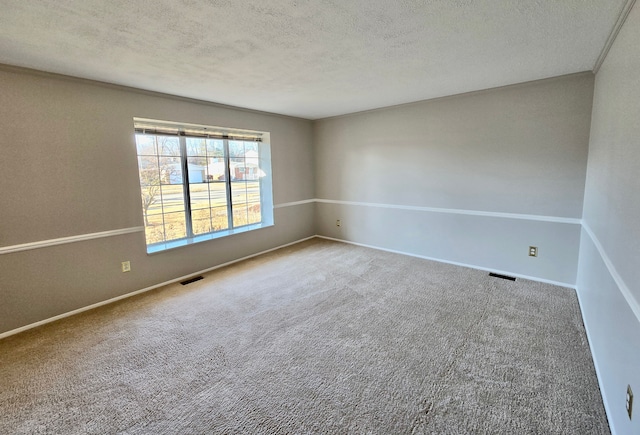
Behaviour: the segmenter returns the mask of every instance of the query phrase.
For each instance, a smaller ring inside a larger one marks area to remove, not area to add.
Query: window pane
[[[238,227],[243,226],[248,224],[247,206],[248,205],[244,204],[233,205],[233,226]]]
[[[257,164],[253,164],[246,162],[245,165],[244,171],[244,175],[243,179],[246,180],[258,180],[260,172]]]
[[[182,169],[181,164],[179,158],[171,157],[160,157],[159,160],[160,177],[161,183],[166,184],[182,184]]]
[[[224,207],[219,207],[211,208],[211,220],[212,230],[216,231],[228,229],[228,212],[226,206]]]
[[[207,145],[207,154],[209,157],[224,158],[224,145],[222,140],[212,139],[207,139],[206,143]]]
[[[246,183],[247,197],[247,202],[260,202],[260,185],[258,181],[251,181]]]
[[[157,144],[160,155],[167,156],[180,156],[180,151],[179,138],[176,136],[157,136]]]
[[[186,229],[185,216],[184,212],[179,212],[173,213],[164,214],[165,237],[165,241],[168,241],[186,237]]]
[[[189,188],[190,190],[190,196],[191,206],[192,210],[207,209],[210,207],[209,200],[209,186],[206,184],[199,183],[201,184],[190,184]]]
[[[138,166],[142,175],[142,171],[155,173],[156,177],[158,174],[158,168],[159,168],[157,156],[150,156],[145,155],[141,156],[138,156]]]
[[[259,153],[257,147],[257,143],[253,142],[245,142],[245,175],[244,180],[258,180],[263,174],[259,167]]]
[[[148,244],[156,243],[164,241],[164,231],[163,214],[157,214],[155,215],[150,215],[145,218],[145,233],[147,245]]]
[[[160,177],[158,164],[156,156],[142,156],[138,157],[139,173],[140,186],[143,190],[152,186],[160,186]],[[154,189],[157,190],[159,194],[159,189]],[[143,198],[143,202],[145,202],[144,197]]]
[[[212,207],[226,207],[227,203],[227,193],[226,184],[223,182],[214,182],[209,184],[209,189],[210,203]]]
[[[136,138],[137,152],[138,155],[156,155],[157,153],[155,136],[151,135],[140,134],[136,134]]]
[[[211,232],[211,225],[210,208],[195,210],[192,211],[192,225],[193,233],[197,235],[200,234],[205,234]]]
[[[208,159],[207,165],[208,179],[211,181],[224,181],[226,178],[226,166],[224,158],[213,157]]]
[[[143,133],[145,129],[165,127],[169,124],[178,129],[185,128],[179,124],[162,121],[154,122],[134,118],[136,147],[146,240],[149,253],[191,243],[191,237],[221,232],[211,237],[220,237],[230,234],[224,230],[256,223],[272,224],[270,178],[260,179],[270,173],[270,155],[269,144],[252,141],[212,139],[203,136],[213,131],[218,132],[238,132],[218,127],[203,127],[193,126],[194,134],[202,137],[189,137],[171,133],[159,134]],[[264,158],[264,172],[259,166],[261,152]],[[188,188],[189,203],[184,202]],[[200,241],[208,237],[198,237],[192,241]]]
[[[189,183],[202,183],[206,182],[207,178],[207,166],[206,157],[191,157],[188,159],[188,163]]]
[[[192,165],[207,166],[208,160],[206,156],[191,156],[187,158],[187,162]]]
[[[180,211],[184,211],[185,207],[184,203],[183,186],[181,185],[163,185],[161,189],[162,191],[162,199],[163,209],[164,213]]]
[[[162,213],[162,206],[161,187],[158,185],[153,185],[149,186],[141,186],[142,202],[143,208],[143,212],[144,216],[154,214],[158,214]]]
[[[206,140],[203,138],[186,138],[186,142],[187,156],[207,156],[207,151]]]
[[[235,181],[231,183],[232,197],[232,205],[247,203],[247,183],[243,181]]]
[[[258,151],[258,143],[256,142],[246,142],[245,140],[244,144],[245,150],[245,156],[249,157],[249,153],[252,152],[256,154],[257,157]]]
[[[230,158],[230,166],[231,180],[244,180],[244,171],[245,163],[244,158]]]
[[[244,142],[240,141],[229,141],[229,155],[231,158],[240,157],[244,157],[245,150],[244,147]]]
[[[260,203],[250,203],[248,206],[248,223],[250,224],[259,223],[262,221],[261,216],[261,208]]]

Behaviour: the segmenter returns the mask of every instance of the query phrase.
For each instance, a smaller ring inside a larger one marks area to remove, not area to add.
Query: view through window
[[[148,253],[266,226],[273,223],[271,191],[269,133],[257,132],[136,119],[134,121],[144,221]]]

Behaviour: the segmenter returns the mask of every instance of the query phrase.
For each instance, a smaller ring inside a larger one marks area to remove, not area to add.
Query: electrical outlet
[[[626,409],[630,420],[632,416],[633,396],[634,395],[629,384],[627,388],[626,401]]]
[[[538,253],[538,248],[534,246],[529,246],[529,256],[536,257],[537,257]]]
[[[125,261],[121,263],[122,273],[131,271],[131,268],[130,261]]]
[[[336,220],[336,226],[339,227],[341,226],[341,220],[337,219],[339,220]]]

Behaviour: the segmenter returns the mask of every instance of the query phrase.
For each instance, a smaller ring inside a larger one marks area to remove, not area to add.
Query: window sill
[[[257,224],[248,225],[228,230],[224,230],[213,233],[209,233],[189,238],[185,238],[166,242],[157,243],[147,246],[147,254],[150,255],[156,254],[179,248],[203,242],[226,237],[236,234],[252,231],[273,226],[273,224],[259,223]]]

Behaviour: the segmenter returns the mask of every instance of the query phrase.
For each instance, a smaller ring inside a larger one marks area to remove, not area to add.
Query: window
[[[147,249],[150,253],[246,231],[273,225],[273,208],[271,178],[269,133],[225,128],[175,123],[134,118],[140,185]]]

